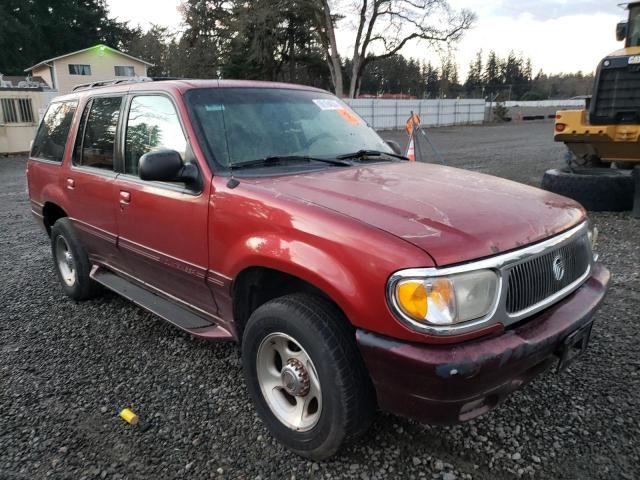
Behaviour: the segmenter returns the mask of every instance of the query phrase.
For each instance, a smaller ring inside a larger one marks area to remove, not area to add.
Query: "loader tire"
[[[607,168],[576,168],[571,171],[567,168],[546,170],[542,180],[542,189],[574,199],[583,205],[589,211],[623,211],[632,209],[634,188],[633,181],[629,171]]]

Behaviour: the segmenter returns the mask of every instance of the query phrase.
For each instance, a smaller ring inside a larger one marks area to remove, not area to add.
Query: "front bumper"
[[[610,278],[609,270],[596,262],[591,275],[583,285],[566,298],[531,318],[499,334],[453,345],[428,345],[402,342],[362,330],[357,330],[357,342],[375,387],[379,405],[384,410],[428,423],[450,424],[468,420],[487,412],[497,406],[509,394],[532,379],[558,359],[557,354],[560,346],[567,336],[592,322],[593,315],[604,299]]]

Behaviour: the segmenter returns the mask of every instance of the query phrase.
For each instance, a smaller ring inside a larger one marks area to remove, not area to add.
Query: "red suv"
[[[560,371],[587,346],[595,311],[605,295],[610,275],[592,252],[593,236],[582,208],[570,199],[506,180],[454,168],[406,161],[341,100],[322,90],[294,85],[240,81],[164,80],[84,86],[51,102],[36,136],[28,164],[28,182],[32,212],[51,238],[52,253],[63,290],[74,300],[88,299],[105,286],[196,336],[214,340],[234,340],[240,344],[246,384],[259,415],[275,438],[300,455],[320,460],[334,454],[343,443],[366,431],[376,407],[427,422],[451,423],[469,420],[496,407],[507,395],[556,361]]]

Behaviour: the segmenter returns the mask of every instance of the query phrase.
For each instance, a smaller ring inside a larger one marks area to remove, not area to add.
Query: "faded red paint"
[[[376,164],[357,168],[327,171],[291,177],[270,178],[257,180],[256,184],[274,194],[290,195],[343,214],[392,234],[428,252],[439,267],[493,255],[542,240],[567,230],[584,220],[584,209],[573,200],[542,190],[496,177],[454,168],[416,162],[412,163]]]
[[[384,409],[433,421],[459,419],[459,406],[473,398],[491,393],[496,403],[521,383],[529,380],[550,358],[561,337],[588,320],[605,293],[609,273],[599,265],[588,281],[573,294],[517,328],[504,331],[501,324],[459,336],[437,337],[411,330],[395,318],[386,302],[385,290],[390,274],[405,268],[446,266],[511,250],[563,232],[584,220],[584,210],[571,200],[509,181],[457,169],[417,163],[387,163],[268,178],[240,178],[237,188],[227,186],[229,176],[216,175],[199,145],[182,96],[190,88],[260,87],[267,88],[308,88],[298,86],[242,81],[188,81],[148,82],[98,90],[100,95],[162,91],[174,100],[203,178],[203,190],[197,196],[163,189],[119,175],[109,177],[71,166],[71,153],[81,113],[94,90],[87,90],[60,98],[80,101],[61,166],[32,159],[28,163],[28,179],[32,211],[41,224],[45,204],[56,204],[73,220],[93,262],[187,302],[224,329],[206,328],[190,332],[205,338],[237,337],[233,313],[233,283],[240,273],[251,267],[269,267],[305,280],[329,296],[358,330],[358,341]]]

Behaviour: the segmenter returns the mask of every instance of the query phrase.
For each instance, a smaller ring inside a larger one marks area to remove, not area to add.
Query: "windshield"
[[[360,150],[376,150],[392,153],[391,148],[354,112],[335,96],[327,93],[303,90],[267,88],[214,88],[190,90],[186,96],[192,116],[198,124],[208,148],[216,162],[224,166],[231,166],[264,158],[286,156],[297,156],[330,158]]]
[[[640,46],[640,5],[631,7],[629,15],[628,32],[628,47],[635,47]]]

